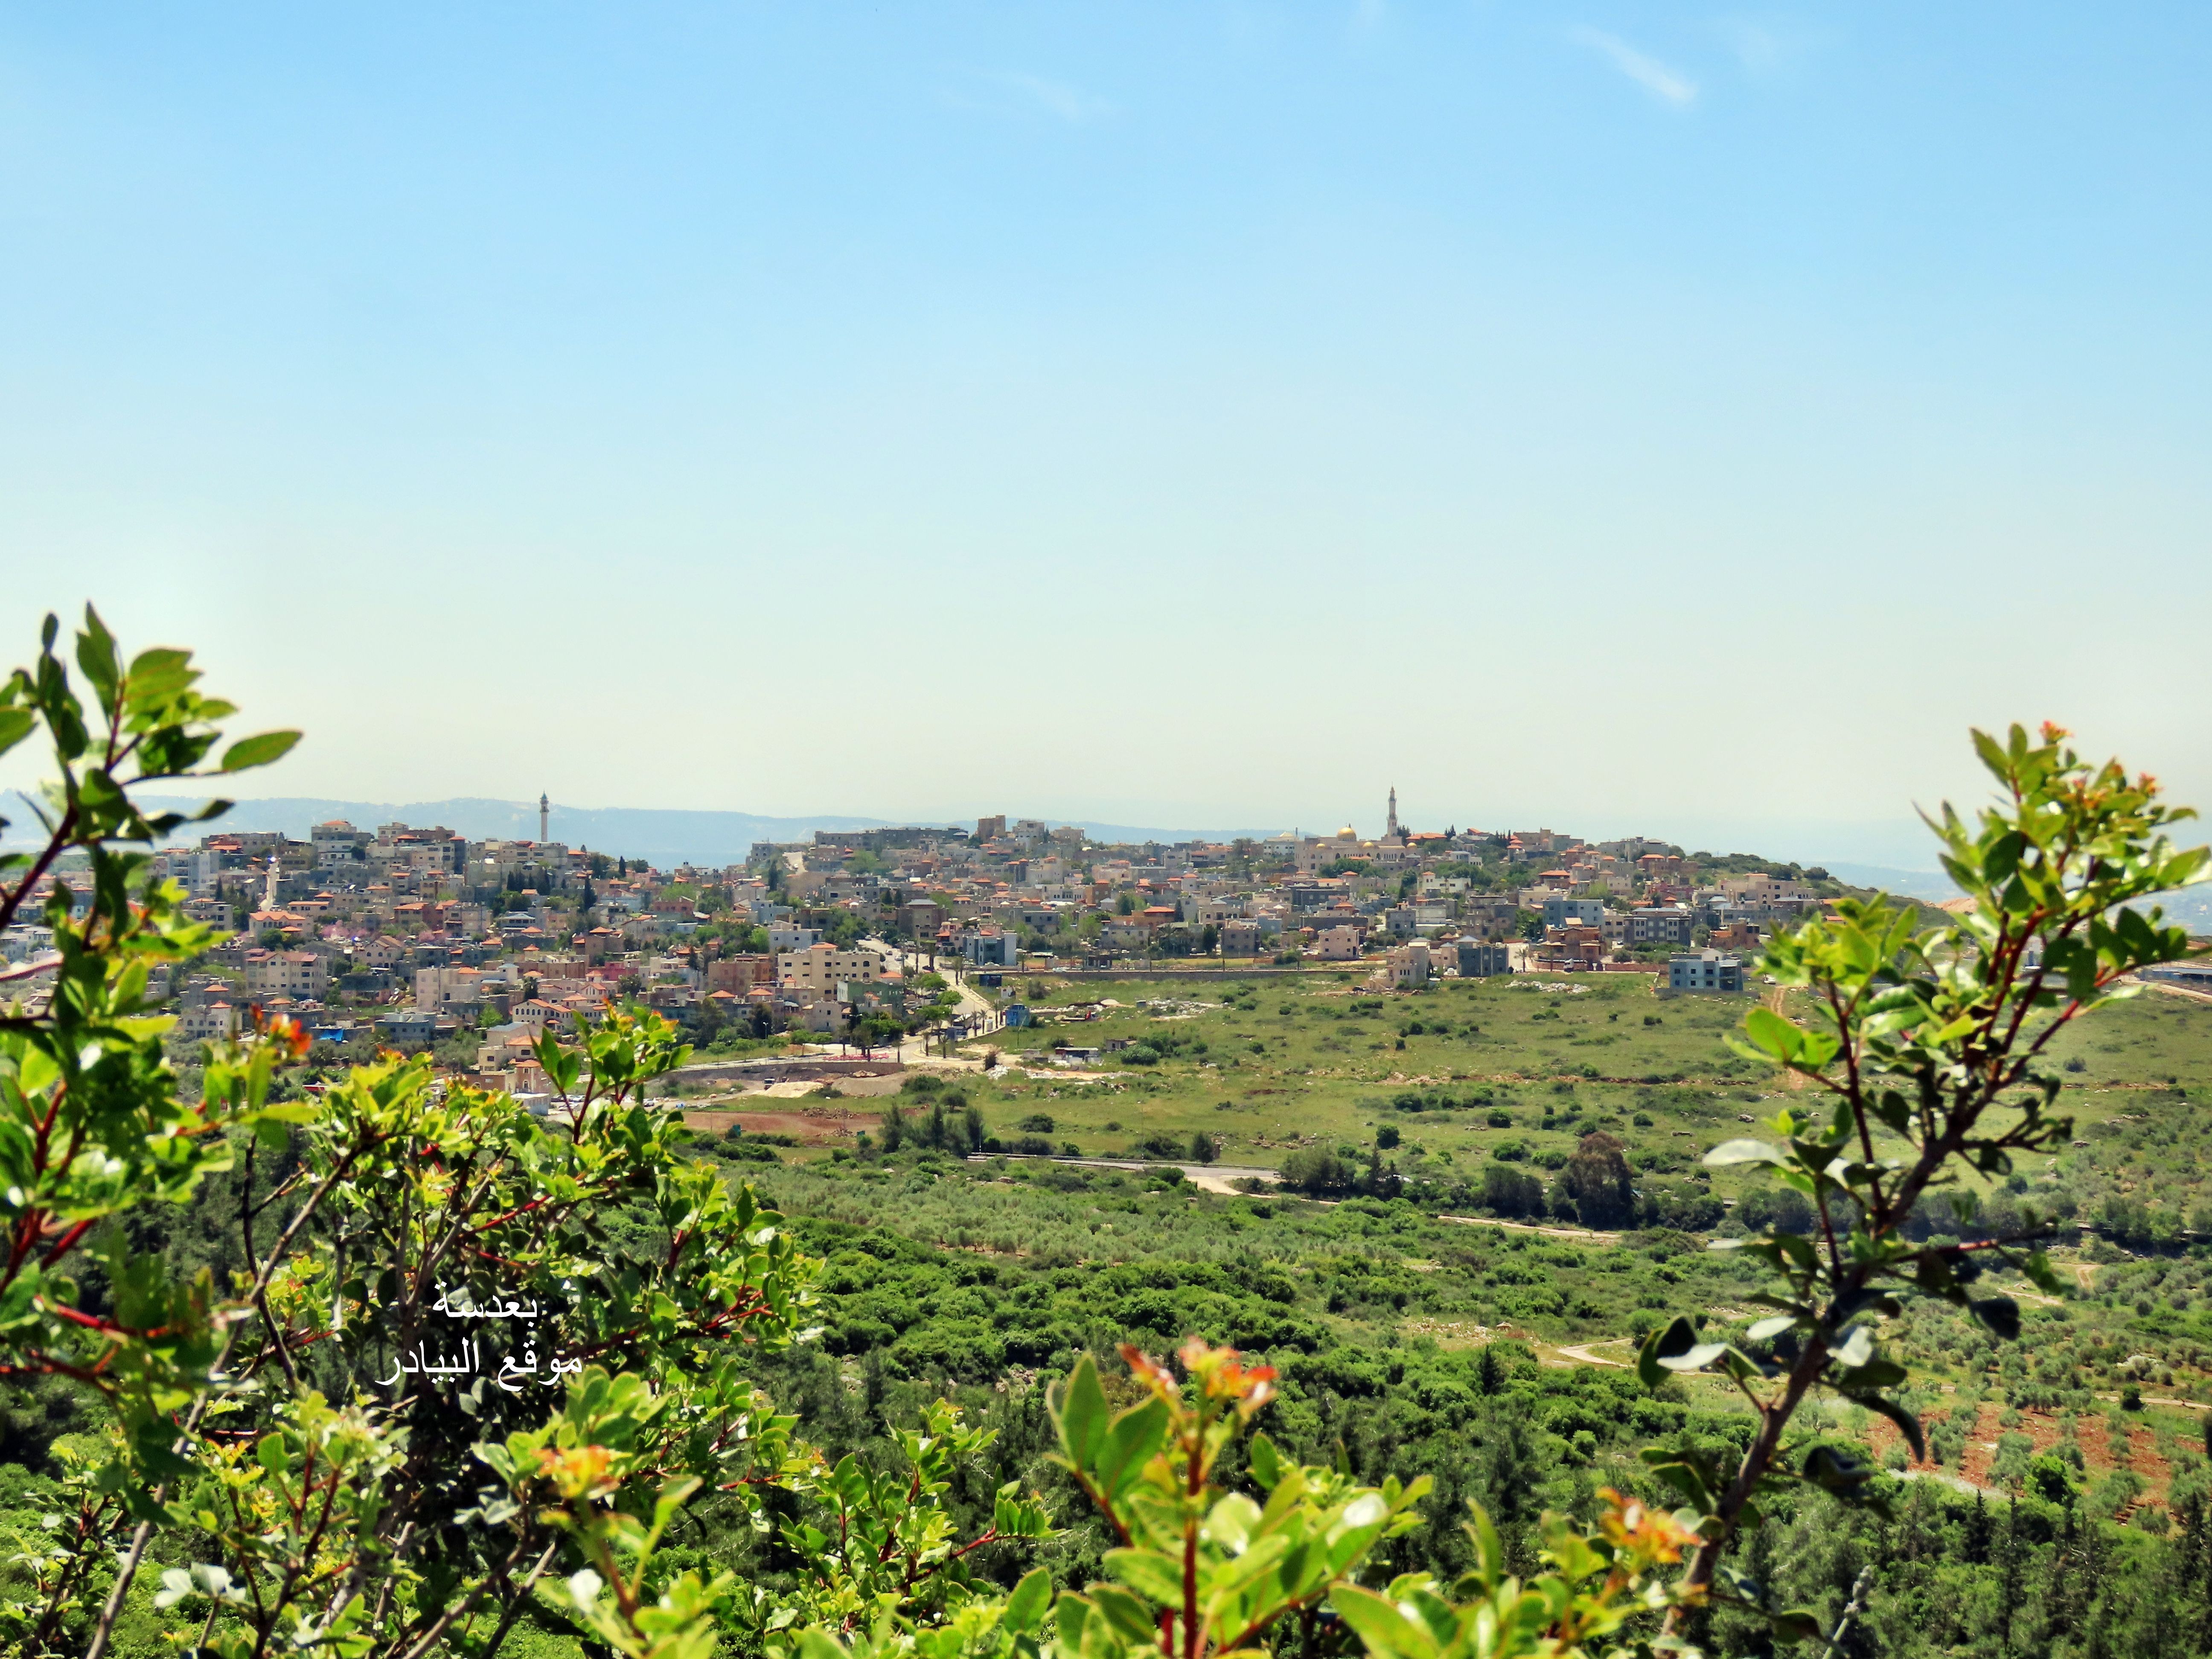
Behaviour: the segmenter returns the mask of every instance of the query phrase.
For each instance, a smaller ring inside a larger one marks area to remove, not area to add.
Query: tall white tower
[[[1386,838],[1398,838],[1400,832],[1394,784],[1389,790]]]
[[[540,834],[538,839],[541,844],[550,841],[549,828],[550,804],[548,797],[542,793],[538,808],[540,822]]]

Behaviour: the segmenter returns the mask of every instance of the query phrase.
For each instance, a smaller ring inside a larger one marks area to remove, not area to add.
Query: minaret
[[[279,859],[277,853],[272,851],[270,858],[262,908],[267,911],[274,911],[278,905]]]
[[[550,841],[549,830],[550,801],[547,796],[542,793],[538,808],[540,822],[540,834],[538,839],[541,845]]]
[[[1386,838],[1395,839],[1400,836],[1400,827],[1397,809],[1395,791],[1394,784],[1389,790],[1387,828],[1385,833]]]

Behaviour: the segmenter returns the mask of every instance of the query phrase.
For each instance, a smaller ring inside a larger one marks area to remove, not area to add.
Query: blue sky
[[[1912,850],[1908,803],[1972,791],[1966,725],[2056,716],[2212,805],[2212,757],[2193,670],[2207,643],[2212,14],[2201,7],[1368,4],[86,7],[0,13],[0,536],[20,641],[40,609],[97,598],[127,634],[195,642],[253,715],[310,731],[269,792],[392,799],[553,794],[574,803],[944,817],[1000,809],[1139,823],[1373,824],[1392,781],[1419,823],[1553,823],[1895,861]]]

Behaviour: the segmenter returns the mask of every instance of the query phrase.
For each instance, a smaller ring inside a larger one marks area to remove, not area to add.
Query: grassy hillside
[[[1054,1369],[1114,1330],[1164,1342],[1188,1327],[1270,1351],[1452,1352],[1510,1335],[1551,1364],[1610,1370],[1656,1321],[1686,1310],[1741,1332],[1758,1277],[1731,1252],[1711,1249],[1776,1202],[1756,1166],[1706,1172],[1701,1152],[1771,1115],[1782,1102],[1776,1077],[1725,1043],[1757,996],[1669,995],[1642,975],[1443,983],[1413,994],[1373,995],[1334,975],[1223,984],[1024,985],[1049,1020],[1109,995],[1124,1006],[994,1038],[1001,1074],[956,1085],[1001,1139],[1038,1129],[1092,1156],[1214,1136],[1224,1164],[1274,1165],[1303,1146],[1373,1155],[1401,1176],[1403,1197],[1323,1203],[1277,1193],[1247,1197],[1196,1192],[1178,1180],[1009,1159],[970,1164],[930,1152],[885,1158],[812,1151],[759,1174],[791,1213],[898,1242],[896,1263],[833,1277],[827,1334],[833,1352],[879,1355],[894,1374],[986,1381],[1012,1368]],[[2027,1340],[2004,1346],[1939,1305],[1917,1307],[1903,1332],[1936,1442],[1932,1470],[1980,1486],[2019,1485],[2033,1455],[2064,1455],[2079,1485],[2131,1511],[2165,1494],[2202,1443],[2193,1403],[2212,1398],[2212,1249],[2180,1234],[2193,1219],[2212,1224],[2212,1127],[2195,1104],[2212,1085],[2212,1004],[2150,993],[2069,1033],[2056,1052],[2077,1133],[2068,1152],[1975,1194],[2001,1225],[2024,1200],[2071,1218],[2053,1254],[2075,1290],[2056,1304],[2012,1281],[2027,1311]],[[1480,1202],[1483,1167],[1498,1162],[1547,1177],[1594,1128],[1623,1142],[1639,1192],[1708,1198],[1704,1224],[1605,1232],[1555,1215],[1510,1218]],[[1054,1041],[1091,1048],[1112,1038],[1132,1045],[1084,1073],[1050,1065]],[[956,1271],[959,1297],[900,1287],[902,1274]],[[1686,1398],[1723,1414],[1735,1407],[1724,1386],[1698,1380]],[[1902,1453],[1859,1419],[1838,1426],[1901,1461]],[[1972,1230],[1939,1209],[1931,1231]]]
[[[1416,994],[1364,993],[1350,975],[1192,984],[1028,982],[1023,989],[1050,1024],[994,1036],[1005,1075],[962,1085],[994,1133],[1007,1137],[1040,1110],[1054,1119],[1053,1139],[1095,1155],[1121,1154],[1150,1137],[1213,1136],[1224,1164],[1274,1165],[1299,1146],[1371,1146],[1379,1129],[1399,1131],[1391,1158],[1408,1176],[1463,1172],[1518,1145],[1531,1168],[1558,1167],[1591,1127],[1620,1139],[1638,1176],[1655,1184],[1691,1182],[1730,1200],[1759,1175],[1738,1169],[1708,1178],[1697,1162],[1705,1146],[1777,1110],[1782,1085],[1772,1071],[1728,1046],[1760,991],[1735,995],[1668,994],[1649,975],[1621,974],[1442,981]],[[2040,1193],[2086,1219],[2103,1221],[2106,1200],[2144,1206],[2185,1225],[2200,1206],[2212,1222],[2212,1127],[2191,1103],[2212,1092],[2212,1002],[2152,992],[2067,1030],[2051,1051],[2065,1084],[2060,1108],[2077,1120],[2070,1152],[2012,1179],[2016,1194]],[[1085,1071],[1062,1071],[1048,1063],[1054,1043],[1100,1048],[1117,1039],[1132,1046]],[[1071,1022],[1085,1006],[1109,998],[1121,1005]]]

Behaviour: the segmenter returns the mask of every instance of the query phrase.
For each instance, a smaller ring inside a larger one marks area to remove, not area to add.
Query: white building
[[[1744,988],[1741,958],[1710,951],[1674,955],[1669,961],[1668,988],[1673,991],[1705,992],[1740,992]]]
[[[286,995],[295,998],[322,998],[327,987],[327,963],[322,956],[310,951],[276,951],[249,949],[245,957],[243,989],[248,996]]]
[[[823,941],[798,951],[777,954],[777,981],[779,986],[821,992],[832,992],[841,983],[878,981],[891,975],[886,955],[880,948],[862,945],[844,951]]]

